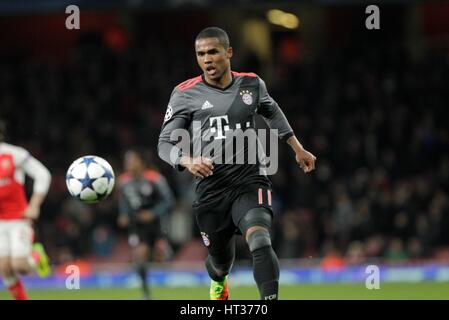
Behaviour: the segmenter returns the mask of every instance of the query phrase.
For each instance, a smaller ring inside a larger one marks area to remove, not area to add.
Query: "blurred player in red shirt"
[[[6,126],[0,119],[0,274],[5,285],[16,300],[24,300],[28,298],[20,276],[27,274],[34,270],[42,277],[49,276],[50,268],[43,246],[39,243],[33,244],[34,234],[32,224],[39,217],[41,205],[48,191],[51,180],[50,172],[44,165],[32,156],[25,149],[4,142]],[[26,175],[30,176],[34,180],[32,198],[27,202],[24,185]]]

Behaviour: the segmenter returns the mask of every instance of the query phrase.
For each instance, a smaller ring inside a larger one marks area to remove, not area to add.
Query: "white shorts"
[[[31,255],[34,232],[30,221],[26,220],[0,220],[0,257],[7,257],[7,256],[16,258],[27,257]]]

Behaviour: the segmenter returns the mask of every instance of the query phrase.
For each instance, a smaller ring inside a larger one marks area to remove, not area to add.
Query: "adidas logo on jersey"
[[[206,109],[212,108],[213,106],[210,102],[206,100],[203,104],[201,109],[203,110]]]

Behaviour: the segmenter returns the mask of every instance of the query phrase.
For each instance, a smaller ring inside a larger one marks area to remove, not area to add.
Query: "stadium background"
[[[53,278],[44,281],[28,276],[27,285],[37,290],[60,289],[65,287],[65,266],[76,263],[82,270],[81,291],[89,294],[36,291],[32,298],[125,298],[123,288],[136,288],[125,232],[116,226],[117,202],[114,196],[97,205],[85,205],[69,197],[65,187],[65,171],[74,159],[84,154],[96,154],[110,161],[117,175],[122,171],[122,156],[127,148],[140,144],[155,152],[159,130],[171,91],[178,83],[199,74],[193,50],[193,38],[205,26],[216,25],[228,31],[235,54],[231,64],[234,70],[255,72],[265,79],[271,94],[279,103],[303,144],[318,157],[317,170],[307,177],[295,165],[291,150],[280,144],[279,171],[273,178],[275,207],[277,214],[273,242],[283,268],[281,279],[289,288],[284,297],[294,299],[331,297],[336,298],[449,298],[449,133],[446,110],[449,100],[449,2],[385,1],[379,4],[381,30],[366,30],[365,6],[355,1],[306,1],[301,5],[293,1],[163,1],[137,1],[0,1],[0,117],[8,122],[8,141],[25,147],[50,168],[53,178],[51,189],[36,227],[38,237],[47,247],[56,272]],[[154,264],[150,280],[159,287],[155,298],[192,298],[190,286],[199,286],[203,292],[196,298],[207,298],[207,278],[201,261],[206,254],[190,213],[192,193],[189,175],[176,173],[154,155],[154,162],[167,177],[177,197],[177,208],[163,224],[174,249],[168,262]],[[233,277],[234,285],[243,285],[240,298],[258,298],[250,270],[250,256],[243,242],[238,241],[238,260]],[[381,266],[384,295],[365,289],[365,267],[368,263]],[[81,30],[67,30],[65,8],[71,4],[77,4],[81,11]],[[172,286],[188,287],[184,293],[173,296]],[[272,9],[292,14],[282,22]],[[388,296],[388,285],[401,287],[395,294]]]

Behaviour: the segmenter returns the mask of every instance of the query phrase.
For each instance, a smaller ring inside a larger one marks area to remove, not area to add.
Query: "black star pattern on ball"
[[[98,164],[95,160],[93,156],[86,156],[88,157],[84,157],[83,161],[86,165],[87,168],[91,163],[96,163]]]
[[[106,177],[108,180],[108,184],[113,178],[113,176],[110,170],[107,170],[107,168],[103,168],[105,169],[105,174],[101,177]]]
[[[106,168],[104,168],[105,170],[105,172],[102,177],[106,177],[108,180],[108,186],[113,177],[112,172]],[[103,194],[98,194],[99,199],[103,199],[108,193],[108,189],[107,188]]]
[[[93,183],[94,179],[89,178],[87,171],[86,170],[86,174],[84,178],[78,180],[82,183],[82,190],[83,190],[88,187],[93,190],[95,190],[94,189],[92,185],[92,181]]]
[[[86,169],[86,173],[84,178],[78,180],[82,183],[82,190],[83,190],[88,187],[93,190],[94,190],[92,183],[96,180],[95,179],[91,179],[88,175],[88,171]],[[87,169],[91,163],[97,163],[94,158],[95,157],[85,157],[83,160],[86,166]]]

